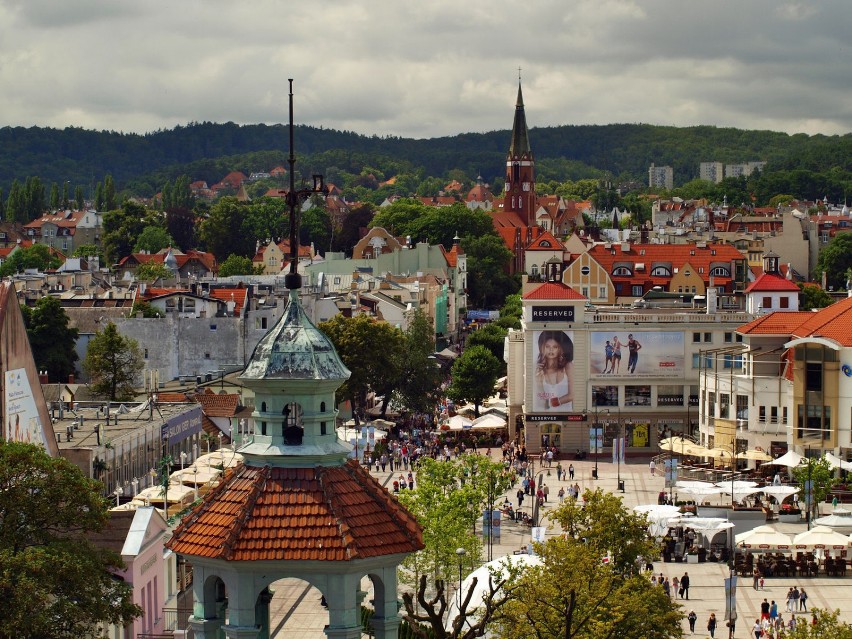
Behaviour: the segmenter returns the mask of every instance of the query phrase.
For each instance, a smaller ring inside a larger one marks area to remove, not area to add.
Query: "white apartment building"
[[[712,162],[701,162],[699,166],[699,178],[702,180],[718,184],[724,179],[724,167],[723,163],[714,161]]]
[[[649,187],[662,187],[668,189],[673,189],[673,168],[670,166],[656,166],[652,163],[648,170],[649,178]]]
[[[766,165],[766,161],[751,161],[746,163],[736,164],[729,164],[725,165],[725,177],[731,177],[735,178],[741,176],[749,177],[756,169],[762,171]]]

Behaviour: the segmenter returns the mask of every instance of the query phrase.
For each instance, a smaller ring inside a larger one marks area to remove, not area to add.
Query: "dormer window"
[[[670,277],[672,274],[671,270],[669,267],[662,265],[657,265],[652,268],[651,276],[656,277]]]
[[[624,266],[619,266],[613,269],[612,275],[618,277],[632,277],[633,273],[628,267]]]
[[[718,266],[711,269],[710,275],[718,277],[730,277],[730,271],[724,267]]]
[[[542,240],[540,243],[540,247],[545,248],[551,248],[551,243],[547,240]]]

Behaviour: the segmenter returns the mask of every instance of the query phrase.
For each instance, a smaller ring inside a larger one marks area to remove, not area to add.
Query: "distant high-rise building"
[[[699,169],[699,178],[702,180],[718,184],[724,179],[724,166],[722,162],[701,162]]]
[[[656,166],[652,163],[649,169],[649,187],[663,187],[667,189],[673,189],[673,168],[670,166]]]
[[[729,164],[725,165],[725,177],[736,177],[743,176],[748,177],[756,170],[762,171],[766,165],[766,161],[753,161],[739,164]]]

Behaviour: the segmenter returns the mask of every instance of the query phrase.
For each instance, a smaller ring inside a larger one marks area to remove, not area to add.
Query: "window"
[[[692,342],[695,343],[700,343],[701,341],[701,333],[699,332],[693,332],[692,335]]]
[[[724,343],[732,343],[733,339],[733,333],[729,332],[725,332],[724,335]]]
[[[779,308],[785,309],[789,308],[789,298],[785,296],[786,297],[781,297],[779,300]]]
[[[773,424],[777,424],[778,422],[778,407],[776,406],[771,406],[770,409],[770,423]]]
[[[684,390],[682,385],[661,385],[657,387],[657,406],[682,406],[684,398]]]
[[[641,285],[633,285],[631,289],[632,295],[634,296],[641,297],[643,294],[643,286]]]
[[[672,276],[671,269],[665,266],[654,266],[651,272],[651,276],[662,277],[669,277]]]
[[[625,406],[651,406],[651,386],[625,386]]]
[[[554,423],[548,423],[541,426],[541,444],[543,448],[548,447],[555,447],[560,448],[561,444],[561,425]]]
[[[204,357],[205,359],[209,360],[210,358],[210,354],[209,352],[205,352]]]
[[[782,424],[787,424],[788,422],[788,409],[786,406],[782,407]]]
[[[261,322],[261,329],[266,330],[268,325],[268,318],[266,317],[262,317],[260,318]]]
[[[592,405],[596,407],[614,407],[618,406],[618,386],[592,386]]]
[[[748,420],[748,396],[737,394],[736,397],[736,420]]]
[[[335,285],[339,285],[341,282],[341,277],[337,276],[335,278],[334,276],[333,282]]]
[[[598,297],[604,299],[607,297],[606,286],[600,286],[599,289],[599,293]]]
[[[538,276],[539,272],[539,270],[538,266],[539,265],[533,264],[530,271],[531,276],[536,277]]]
[[[145,348],[144,351],[144,359],[146,359],[146,361],[149,357],[149,352],[147,348]]]
[[[583,286],[582,288],[581,286],[581,293],[584,297],[588,298],[589,296],[589,289],[587,286]]]
[[[632,277],[632,271],[628,267],[624,266],[619,266],[614,269],[612,273],[613,276],[622,277]]]
[[[771,309],[772,307],[772,298],[769,296],[764,296],[762,299],[762,308],[765,309]]]
[[[718,277],[730,277],[730,271],[723,267],[718,266],[711,269],[710,275]]]
[[[720,393],[720,417],[726,419],[730,419],[730,394],[726,393]]]
[[[215,324],[210,324],[210,330],[212,331],[216,331],[217,329],[217,325]]]
[[[822,372],[823,368],[821,363],[813,362],[806,362],[805,375],[805,390],[808,391],[818,392],[822,391]]]
[[[326,435],[327,433],[327,426],[325,421],[321,421],[323,422],[320,422],[320,434],[322,435]]]
[[[766,407],[762,405],[758,407],[758,421],[762,423],[766,423]]]
[[[708,416],[713,417],[716,415],[716,393],[711,391],[708,394],[707,406],[705,411]]]

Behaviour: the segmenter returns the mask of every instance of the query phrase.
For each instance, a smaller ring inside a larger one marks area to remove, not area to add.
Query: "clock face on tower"
[[[510,191],[510,183],[511,182],[507,181],[505,183],[505,191],[508,192]]]

